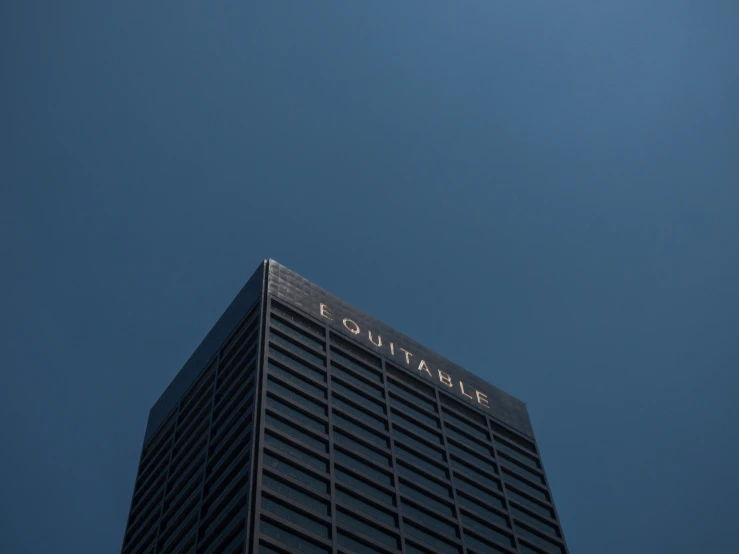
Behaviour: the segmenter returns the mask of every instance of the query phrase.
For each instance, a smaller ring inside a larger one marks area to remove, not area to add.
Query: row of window
[[[272,321],[276,322],[273,326],[290,335],[295,339],[312,346],[322,352],[326,351],[324,327],[273,299],[272,304]],[[371,367],[382,369],[381,359],[330,330],[329,334],[332,347],[332,359],[337,350],[342,351],[336,355],[342,360],[346,360],[361,372],[369,372]],[[454,412],[465,419],[467,423],[473,422],[487,434],[487,417],[447,395],[441,394],[441,404],[448,408],[447,413]],[[435,411],[436,403],[434,389],[426,383],[409,375],[404,371],[387,363],[387,372],[413,389],[416,395],[425,396]],[[532,441],[500,425],[493,420],[489,420],[494,433],[512,442],[517,446],[536,455],[537,449]],[[344,353],[349,353],[351,357],[346,357]],[[382,376],[377,372],[380,382]]]
[[[330,548],[331,533],[330,504],[328,497],[301,490],[286,478],[266,473],[263,482],[261,533],[284,545],[302,552],[324,551]],[[418,544],[437,552],[460,552],[460,540],[485,552],[511,552],[503,547],[514,548],[513,536],[491,525],[489,520],[483,515],[461,511],[464,534],[460,535],[456,520],[431,513],[424,504],[418,504],[402,498],[399,511],[407,539]],[[336,493],[337,509],[336,516],[338,544],[353,552],[383,553],[400,549],[397,516],[392,510],[381,508],[377,502],[358,496],[338,483]],[[274,543],[271,547],[261,543],[268,548],[264,552],[274,552]],[[416,546],[412,547],[420,552],[429,552]]]
[[[224,344],[219,357],[213,360],[190,387],[166,421],[143,448],[123,552],[132,554],[146,551],[156,545],[159,551],[178,551],[193,548],[200,537],[201,551],[210,545],[224,552],[231,546],[222,541],[231,530],[225,528],[233,523],[225,514],[245,509],[247,472],[253,399],[253,375],[255,370],[258,322],[258,310],[252,310],[241,325]],[[203,523],[197,530],[198,520]]]
[[[438,429],[438,420],[430,418],[416,406],[397,398],[391,393],[390,401],[391,407],[390,414],[398,435],[429,456],[444,460],[442,435]],[[384,417],[373,417],[368,413],[356,407],[357,405],[372,412],[384,412],[384,407],[365,394],[367,389],[360,391],[355,377],[343,370],[334,388],[339,394],[336,404],[340,412],[346,411],[350,414],[361,418],[363,424],[347,423],[352,430],[373,443],[381,443],[387,445],[387,439],[374,431],[388,431]],[[326,416],[327,409],[323,402],[314,400],[301,393],[307,390],[315,397],[325,400],[327,396],[325,388],[307,380],[298,374],[270,361],[269,363],[270,373],[295,386],[298,390],[291,390],[274,379],[268,379],[268,389],[284,397],[289,398],[317,415]],[[468,459],[473,459],[475,465],[481,465],[496,473],[495,464],[491,462],[492,453],[489,447],[472,438],[470,434],[453,425],[445,424],[445,428],[451,450]],[[545,485],[542,473],[530,469],[504,453],[505,458],[518,473],[540,485]],[[292,416],[303,420],[312,427],[326,425],[294,411]],[[512,450],[501,442],[501,448],[507,452]],[[378,389],[369,389],[375,394],[382,394]],[[376,430],[362,426],[368,424]],[[340,384],[352,382],[351,386]]]
[[[391,419],[396,427],[396,433],[413,446],[428,456],[444,460],[442,435],[439,429],[439,421],[415,405],[395,396],[395,392],[404,390],[389,381],[391,387],[390,406]],[[376,401],[370,396],[374,396],[379,400],[383,394],[382,389],[363,386],[358,376],[344,369],[332,366],[331,372],[336,378],[333,388],[341,395],[352,402],[347,402],[339,398],[337,404],[340,410],[362,418],[363,423],[387,431],[384,417],[375,418],[353,406],[353,402],[372,412],[384,415],[385,408],[382,403]],[[303,395],[298,391],[309,391],[312,395],[326,400],[326,388],[276,363],[269,361],[270,373],[296,386],[298,390],[290,390],[271,378],[268,382],[268,389],[295,401],[316,414],[325,416],[327,411],[322,402],[317,402]],[[490,462],[492,455],[490,447],[479,441],[455,421],[455,424],[444,424],[450,447],[462,457],[473,458],[476,466],[482,463],[485,468],[496,472],[495,464]],[[543,475],[516,461],[509,454],[522,456],[504,443],[500,443],[501,452],[517,472],[539,485],[544,485]],[[373,443],[384,443],[387,447],[387,439],[368,429],[349,423],[350,429]],[[293,411],[292,416],[300,419],[313,428],[326,425]],[[279,350],[272,348],[271,353],[276,360],[279,356]],[[523,457],[532,464],[536,462]]]
[[[334,418],[335,428],[348,430],[348,434],[335,433],[336,442],[382,465],[390,464],[387,456],[350,437],[358,437],[381,449],[388,450],[387,425],[381,372],[367,366],[364,361],[382,366],[371,354],[361,361],[352,357],[365,352],[336,335],[331,342],[342,342],[343,349],[352,350],[351,354],[332,348],[330,369],[337,394],[331,399],[335,407]],[[448,473],[444,467],[444,456],[421,439],[444,446],[440,435],[419,422],[438,430],[439,422],[433,391],[425,395],[417,390],[427,385],[413,382],[415,390],[407,386],[412,378],[396,369],[394,377],[403,376],[402,381],[388,379],[390,414],[394,427],[394,437],[406,436],[395,443],[398,455],[410,460],[420,450],[441,458],[438,465],[416,455],[412,462],[448,483]],[[444,420],[450,454],[449,462],[459,483],[458,488],[471,487],[478,483],[500,491],[500,482],[488,473],[499,475],[489,448],[490,437],[483,416],[442,395],[441,415]],[[512,442],[495,440],[506,482],[546,502],[549,496],[520,477],[528,479],[544,486],[533,444],[495,424],[492,431]],[[286,352],[273,348],[272,356],[291,368],[325,384],[325,357],[306,358],[313,364],[322,366],[320,370],[299,360],[305,351],[298,346],[280,337]],[[306,413],[284,403],[280,407],[283,414],[325,435],[327,408],[322,402],[315,402],[298,393],[297,401],[304,407],[310,407],[319,418],[306,417]],[[317,327],[311,331],[317,336],[308,340],[282,321],[280,330],[297,340],[307,343],[317,350],[325,351],[322,328]],[[520,509],[521,514],[527,514],[532,526],[547,527],[549,533],[558,533],[556,526],[544,522]],[[311,382],[308,389],[325,401],[326,395],[325,387]],[[307,380],[297,380],[291,375],[290,380],[302,390]],[[357,477],[345,472],[345,478],[355,482]],[[291,315],[288,308],[281,314],[285,320]],[[296,391],[287,389],[294,400]],[[518,495],[525,501],[532,502],[526,496]],[[411,448],[402,449],[405,441]],[[551,509],[535,504],[551,513]],[[377,470],[372,467],[365,475]],[[373,418],[365,409],[377,415]],[[319,441],[323,448],[328,443]],[[274,406],[278,398],[272,400]]]
[[[356,490],[360,490],[377,502],[385,501],[391,507],[393,494],[375,485],[382,482],[388,489],[393,486],[387,438],[363,426],[349,415],[336,412],[334,420],[336,427],[334,437],[337,445],[336,458],[337,462],[357,471],[375,484],[369,484],[355,473],[337,468],[337,480]],[[500,524],[508,520],[490,508],[486,503],[504,510],[505,506],[502,497],[486,489],[501,490],[500,481],[479,468],[487,463],[492,474],[496,472],[495,464],[490,460],[479,456],[470,461],[471,452],[456,446],[450,441],[450,459],[456,482],[458,492],[467,491],[467,503],[475,506],[469,511],[490,519],[490,513],[497,515]],[[411,483],[419,484],[426,489],[404,486],[405,490],[426,506],[435,504],[440,511],[453,511],[450,505],[446,505],[433,496],[428,495],[429,490],[451,499],[448,474],[441,464],[433,464],[419,455],[417,444],[409,448],[404,446],[405,439],[401,438],[395,442],[399,461],[398,472]],[[270,412],[280,413],[277,417],[268,418],[271,426],[324,453],[328,451],[327,420],[311,417],[289,401],[270,394],[267,401]],[[307,453],[283,443],[279,448],[304,462],[320,468],[323,473],[328,471],[327,458],[314,459]],[[318,434],[322,435],[324,439],[295,428],[300,424],[305,425]],[[299,476],[301,482],[317,480],[309,476]],[[394,431],[396,438],[403,434],[397,426]],[[440,483],[431,476],[448,481],[446,485]],[[267,443],[278,436],[268,434]],[[320,487],[326,490],[327,482],[322,480]],[[290,468],[294,472],[300,472],[299,468]],[[553,525],[544,523],[545,528]],[[357,458],[352,453],[361,454]]]
[[[356,392],[345,385],[353,385],[379,401],[364,400],[366,407],[377,413],[384,413],[382,379],[381,372],[353,358],[358,349],[354,346],[352,355],[333,348],[331,356],[332,361],[331,368],[332,374],[337,377],[337,388],[344,390],[350,396],[357,398]],[[468,445],[483,451],[489,448],[490,437],[484,416],[442,394],[442,416],[449,429],[448,433]],[[435,413],[429,414],[419,409],[415,415],[438,427],[436,400],[433,389],[429,386],[388,365],[388,374],[397,380],[388,380],[388,388],[398,397]],[[283,362],[325,382],[325,358],[304,348],[274,330],[270,335],[274,344],[279,345],[288,352],[272,349]],[[503,434],[509,440],[514,440],[515,445],[496,437],[495,443],[514,463],[540,469],[540,464],[534,453],[533,443],[493,423],[495,434]],[[293,329],[292,337],[297,339],[297,331],[278,319],[282,332],[287,328]],[[321,371],[299,361],[295,357],[306,359],[321,367]],[[314,348],[326,351],[323,342],[318,343],[311,338]],[[530,455],[519,448],[522,446],[533,451]],[[347,341],[341,339],[344,349],[348,346]]]
[[[389,457],[362,444],[337,430],[337,447],[334,454],[336,464],[335,473],[338,486],[337,498],[365,514],[374,522],[395,527],[393,483]],[[458,548],[456,542],[449,543],[448,539],[458,539],[459,535],[453,509],[451,488],[432,479],[417,470],[412,451],[408,450],[405,459],[399,458],[397,469],[401,479],[399,485],[403,499],[400,511],[418,540],[437,549],[440,543],[446,544],[448,548]],[[277,475],[282,478],[279,491],[286,497],[300,500],[301,493],[291,494],[285,490],[291,480],[307,486],[315,493],[326,494],[328,483],[328,459],[310,449],[301,447],[269,429],[265,438],[265,468],[279,469]],[[508,520],[483,502],[477,501],[478,509],[467,517],[474,522],[486,517],[486,513],[494,513],[503,524]],[[491,534],[492,540],[505,536],[505,544],[511,541],[510,535],[503,532]],[[284,429],[290,437],[300,439],[296,429]],[[317,476],[311,471],[305,471],[307,464],[325,476]],[[502,498],[494,497],[498,508],[504,509]],[[321,513],[325,514],[327,503],[325,498],[321,503]],[[354,497],[348,491],[359,492],[365,499]],[[468,483],[468,487],[475,493],[476,489],[474,483]],[[292,464],[286,459],[298,460],[299,464]],[[443,502],[436,494],[445,496],[447,500]],[[316,506],[305,506],[314,510]],[[326,452],[322,445],[320,452]]]

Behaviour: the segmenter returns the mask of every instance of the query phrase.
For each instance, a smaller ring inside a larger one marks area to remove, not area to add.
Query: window
[[[268,364],[270,374],[278,376],[285,381],[298,387],[299,389],[307,391],[317,396],[324,398],[326,397],[325,388],[315,382],[293,372],[285,369],[273,363]]]
[[[413,465],[421,468],[435,476],[443,480],[448,480],[448,470],[430,462],[419,456],[410,449],[402,445],[398,444],[396,450],[397,456]]]
[[[545,486],[544,475],[524,466],[513,460],[508,458],[505,454],[501,454],[499,458],[502,464],[521,474],[526,478],[530,479],[537,484]]]
[[[388,448],[388,442],[387,438],[381,436],[376,433],[369,430],[338,413],[334,413],[334,425],[381,447]]]
[[[445,536],[459,538],[457,526],[437,516],[431,514],[404,500],[401,504],[402,513],[404,517],[409,517],[423,526],[426,526]]]
[[[486,521],[474,517],[466,514],[462,514],[462,522],[465,528],[473,530],[480,534],[482,536],[514,548],[515,545],[512,536],[499,530],[492,526]]]
[[[516,531],[519,537],[524,539],[527,541],[544,549],[548,552],[554,554],[565,554],[563,547],[558,543],[554,541],[538,535],[521,526],[517,526]]]
[[[524,522],[530,526],[544,533],[559,537],[560,533],[559,529],[555,524],[543,521],[533,516],[513,505],[510,505],[510,510],[513,516],[518,520]]]
[[[337,429],[334,434],[334,441],[335,443],[353,450],[364,457],[384,466],[391,466],[391,464],[389,456],[381,453],[355,440],[348,435]]]
[[[325,364],[324,358],[317,355],[311,351],[308,347],[299,345],[296,341],[291,340],[283,336],[272,330],[269,331],[269,337],[272,342],[293,353],[300,357],[305,359],[316,365],[323,367]]]
[[[487,431],[478,427],[457,414],[448,410],[443,410],[445,421],[453,423],[472,436],[488,445],[490,439],[489,435]]]
[[[246,521],[245,520],[246,495],[244,494],[238,501],[232,504],[233,507],[220,517],[202,525],[201,528],[202,535],[200,547],[205,551],[223,551],[224,545],[229,543],[244,530]],[[163,545],[163,551],[171,551],[168,546]]]
[[[314,336],[296,328],[277,317],[272,316],[270,323],[272,327],[291,337],[308,344],[312,347],[318,350],[325,350],[324,342],[319,340]]]
[[[279,524],[263,520],[260,523],[260,531],[264,534],[281,542],[290,547],[295,549],[304,554],[330,554],[331,548],[324,546],[320,546],[316,543],[299,536],[292,531]]]
[[[405,521],[404,530],[407,535],[431,546],[440,552],[452,554],[459,554],[459,547],[442,540],[438,538],[416,523],[409,521]]]
[[[447,497],[451,497],[451,492],[448,486],[442,484],[420,473],[409,465],[399,460],[397,466],[398,474],[415,481],[436,493]]]
[[[317,468],[324,472],[328,471],[327,462],[326,460],[314,454],[308,452],[298,447],[293,445],[269,431],[265,433],[265,446],[273,448],[281,452],[286,456],[299,462],[311,465],[312,467]]]
[[[353,508],[381,522],[394,527],[397,526],[396,516],[386,511],[379,508],[367,501],[337,487],[336,492],[336,499],[339,503]]]
[[[436,417],[424,410],[423,410],[416,406],[399,399],[391,395],[390,398],[390,403],[392,407],[398,409],[399,411],[408,413],[427,424],[435,428],[439,427],[438,421]]]
[[[226,385],[228,381],[233,379],[237,375],[244,373],[251,373],[255,366],[257,357],[256,348],[257,344],[254,340],[251,345],[248,345],[226,365],[224,360],[221,360],[222,368],[219,372],[217,388],[221,389]]]
[[[528,466],[536,469],[540,469],[539,461],[533,458],[498,440],[495,441],[495,446],[498,452],[505,454],[518,461]]]
[[[405,432],[399,427],[393,430],[393,435],[397,443],[399,441],[422,453],[432,459],[446,463],[445,455],[443,451],[436,449],[417,439],[410,434]]]
[[[349,371],[332,364],[331,371],[332,377],[338,378],[348,384],[353,385],[364,393],[381,400],[384,400],[384,393],[383,389],[378,388],[359,378]]]
[[[327,408],[317,400],[311,399],[296,391],[287,387],[273,378],[268,377],[267,382],[267,389],[279,397],[289,399],[299,405],[314,413],[325,416],[327,412]]]
[[[471,490],[474,488],[478,488],[482,492],[486,492],[487,489],[480,489],[481,480],[468,477],[456,472],[454,473],[455,479],[455,483],[457,483],[457,488],[467,490]],[[502,491],[501,483],[495,479],[488,479],[489,485],[487,487],[497,491]]]
[[[357,554],[385,554],[386,551],[370,544],[364,541],[354,537],[348,533],[338,529],[338,544],[350,551]]]
[[[452,456],[452,467],[456,470],[460,470],[467,475],[470,479],[485,485],[496,490],[500,490],[500,484],[498,480],[488,474],[481,471],[477,468]]]
[[[303,374],[323,382],[326,382],[326,374],[324,369],[320,369],[308,364],[294,356],[289,355],[274,347],[270,347],[269,351],[270,361],[273,363],[281,364]]]
[[[460,494],[458,497],[458,504],[466,511],[481,516],[484,520],[493,522],[504,527],[511,527],[508,518],[494,510],[489,506],[482,502],[474,499],[465,495]],[[503,511],[504,507],[501,499],[497,505]]]
[[[416,389],[415,385],[422,385],[422,383],[417,383],[413,382],[412,388],[403,385],[391,379],[388,379],[388,389],[403,398],[422,405],[432,411],[436,412],[436,401],[432,391],[424,391],[428,394],[430,392],[431,399]],[[387,369],[388,375],[397,378],[401,375],[390,366],[388,364]],[[407,383],[406,379],[412,379],[402,374],[403,382]]]
[[[415,422],[410,418],[394,410],[393,409],[392,414],[393,425],[400,425],[406,429],[412,431],[432,443],[441,445],[443,442],[441,435],[430,430]]]
[[[484,455],[492,457],[492,451],[489,445],[480,443],[476,440],[470,438],[466,435],[448,424],[445,425],[447,437],[453,439],[462,444]]]
[[[323,336],[324,334],[324,328],[320,325],[280,303],[272,299],[271,307],[273,312],[313,333]]]
[[[503,473],[504,480],[508,483],[513,485],[534,497],[547,502],[549,501],[549,495],[545,492],[536,488],[525,481],[517,477],[510,472],[504,470]]]
[[[218,479],[226,470],[230,470],[232,465],[244,467],[246,460],[249,456],[249,443],[250,433],[246,432],[240,439],[227,443],[228,448],[221,451],[218,456],[211,457],[206,473],[208,478],[206,485],[206,493],[213,483],[213,480]]]
[[[371,414],[361,409],[346,401],[339,396],[333,395],[332,398],[332,403],[334,408],[338,408],[344,412],[353,416],[363,423],[367,425],[382,431],[387,431],[387,425],[384,419]]]
[[[381,489],[375,485],[348,472],[338,467],[335,470],[336,479],[352,490],[387,504],[393,505],[393,495]]]
[[[459,476],[455,476],[455,483],[456,489],[476,496],[496,505],[503,506],[503,501],[487,489],[481,487]]]
[[[403,496],[414,499],[423,505],[433,509],[451,517],[456,517],[452,506],[408,483],[401,481],[400,484],[400,491]]]
[[[305,432],[296,427],[292,424],[268,414],[265,416],[265,423],[270,426],[284,433],[289,436],[323,452],[328,452],[328,444],[323,440],[316,438],[312,435]]]
[[[273,470],[277,470],[283,474],[288,476],[300,482],[313,489],[322,493],[328,493],[328,482],[291,463],[282,460],[266,452],[263,459],[265,467]]]
[[[268,396],[267,401],[267,407],[280,413],[290,417],[298,421],[307,427],[315,431],[323,434],[327,433],[327,424],[306,415],[288,403],[271,396]]]
[[[399,544],[398,537],[394,534],[369,523],[340,509],[337,514],[337,524],[346,529],[354,532],[363,534],[369,538],[378,542],[389,548],[394,549],[399,548]]]
[[[535,549],[529,546],[524,542],[519,542],[519,546],[521,554],[542,554],[542,551],[538,549]]]
[[[220,497],[224,491],[231,489],[239,489],[246,484],[248,477],[248,455],[243,452],[240,452],[236,463],[219,467],[217,471],[208,476],[203,492],[203,503],[204,511],[213,499]]]
[[[417,546],[406,540],[406,554],[433,554],[433,550],[427,550]]]
[[[301,527],[319,536],[328,538],[330,533],[330,526],[325,522],[319,520],[293,508],[281,502],[263,495],[261,507],[263,511],[267,511],[280,517],[294,525]]]
[[[486,554],[490,553],[497,554],[508,554],[509,551],[494,545],[468,532],[465,532],[464,537],[464,541],[467,547],[473,551],[480,554]]]
[[[247,370],[242,368],[225,377],[218,387],[215,399],[216,404],[227,401],[243,389],[243,384],[248,382],[250,387],[254,386],[251,379],[254,370],[256,366],[255,358],[250,358]]]
[[[334,392],[338,392],[367,409],[380,414],[384,414],[385,410],[384,403],[380,403],[349,387],[338,381],[332,381],[332,389]]]
[[[495,434],[508,440],[520,447],[531,452],[535,455],[537,451],[533,442],[505,428],[501,425],[490,419],[490,424],[492,429]]]
[[[254,343],[250,340],[256,335],[255,331],[258,322],[255,316],[249,322],[245,322],[231,337],[221,350],[221,357],[220,362],[222,367],[228,366],[231,360],[239,353],[249,349]]]
[[[337,463],[343,464],[351,468],[361,472],[383,484],[391,487],[393,483],[392,477],[386,473],[363,461],[351,455],[345,453],[337,449],[334,453],[334,458]]]
[[[382,383],[382,374],[378,370],[355,361],[348,356],[337,350],[332,347],[331,354],[331,359],[338,362],[344,366],[357,372],[364,378]]]
[[[272,548],[260,543],[258,552],[260,553],[258,554],[284,554],[283,552]]]
[[[331,343],[337,345],[346,352],[350,353],[357,358],[369,363],[369,364],[377,367],[381,367],[381,363],[379,358],[346,340],[333,332],[330,332],[330,339]]]
[[[203,399],[210,398],[211,394],[214,374],[213,367],[208,368],[210,369],[205,370],[193,385],[189,389],[180,402],[180,411],[179,416],[181,419],[185,417],[190,413],[195,411],[192,407],[202,403]]]
[[[328,502],[321,500],[298,489],[284,480],[272,476],[268,474],[264,474],[262,478],[262,483],[264,487],[281,494],[302,505],[322,515],[329,515],[330,511]]]
[[[507,489],[507,495],[509,499],[519,503],[529,509],[538,514],[551,519],[554,519],[554,515],[551,509],[541,505],[540,504],[529,499],[525,496],[511,489]]]
[[[440,397],[440,402],[446,409],[444,410],[445,416],[453,415],[457,421],[458,420],[466,419],[475,423],[484,428],[486,428],[486,420],[484,416],[446,394],[442,394]]]
[[[470,451],[457,444],[452,441],[448,441],[448,448],[451,453],[459,459],[470,465],[490,472],[497,473],[497,469],[492,457],[492,451],[488,456]]]

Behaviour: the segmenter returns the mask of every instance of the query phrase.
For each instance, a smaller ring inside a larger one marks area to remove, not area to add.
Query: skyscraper
[[[525,404],[269,259],[262,263],[153,407],[149,416],[122,550],[123,554],[174,553],[355,554],[487,554],[491,553],[568,554]]]

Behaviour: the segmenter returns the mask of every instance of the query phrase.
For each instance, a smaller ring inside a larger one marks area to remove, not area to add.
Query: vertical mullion
[[[513,534],[515,547],[517,552],[520,552],[519,540],[517,534],[513,516],[511,512],[509,499],[507,494],[507,490],[496,446],[492,427],[490,424],[490,420],[487,416],[485,419],[495,459],[495,464],[497,468],[506,505],[512,534]]]
[[[172,436],[170,443],[170,450],[168,458],[166,474],[164,485],[164,491],[160,503],[156,537],[155,536],[153,554],[159,553],[159,546],[158,542],[161,531],[164,508],[168,495],[169,481],[172,458],[173,458],[174,445],[177,439],[177,433],[180,421],[181,399],[176,406],[177,414],[174,425]]]
[[[406,539],[401,506],[399,480],[397,469],[396,451],[390,407],[388,382],[387,375],[385,358],[380,356],[385,400],[385,409],[388,427],[388,433],[390,441],[390,448],[395,494],[395,506],[397,514],[397,522],[401,544],[401,552],[405,554],[406,550]]]
[[[215,406],[215,402],[218,380],[220,373],[221,355],[223,351],[219,348],[216,358],[216,365],[213,374],[213,383],[211,391],[211,404],[208,428],[208,437],[206,441],[204,463],[202,473],[203,471],[200,488],[200,496],[198,504],[198,515],[195,527],[196,539],[196,549],[199,545],[200,539],[200,527],[202,516],[203,507],[202,503],[204,499],[204,490],[207,474],[207,470],[210,459],[210,452],[209,452],[212,435],[212,426]]]
[[[434,390],[438,417],[441,425],[442,437],[446,456],[450,482],[451,483],[453,499],[458,526],[459,536],[463,554],[467,554],[467,550],[464,538],[463,525],[461,516],[460,505],[458,499],[455,482],[455,478],[452,466],[445,427],[446,425],[443,415],[443,411],[440,399],[440,393],[438,388],[434,386]]]
[[[329,446],[329,471],[330,495],[332,554],[337,554],[338,544],[336,502],[336,492],[334,463],[335,459],[334,452],[334,435],[333,422],[332,391],[331,360],[330,332],[327,325],[324,325],[324,335],[326,350],[326,355],[325,366],[327,377],[327,397]]]

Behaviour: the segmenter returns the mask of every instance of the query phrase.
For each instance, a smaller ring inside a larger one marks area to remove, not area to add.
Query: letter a
[[[428,367],[428,366],[424,360],[421,360],[419,364],[418,369],[419,371],[423,371],[427,372],[431,377],[431,373]]]

